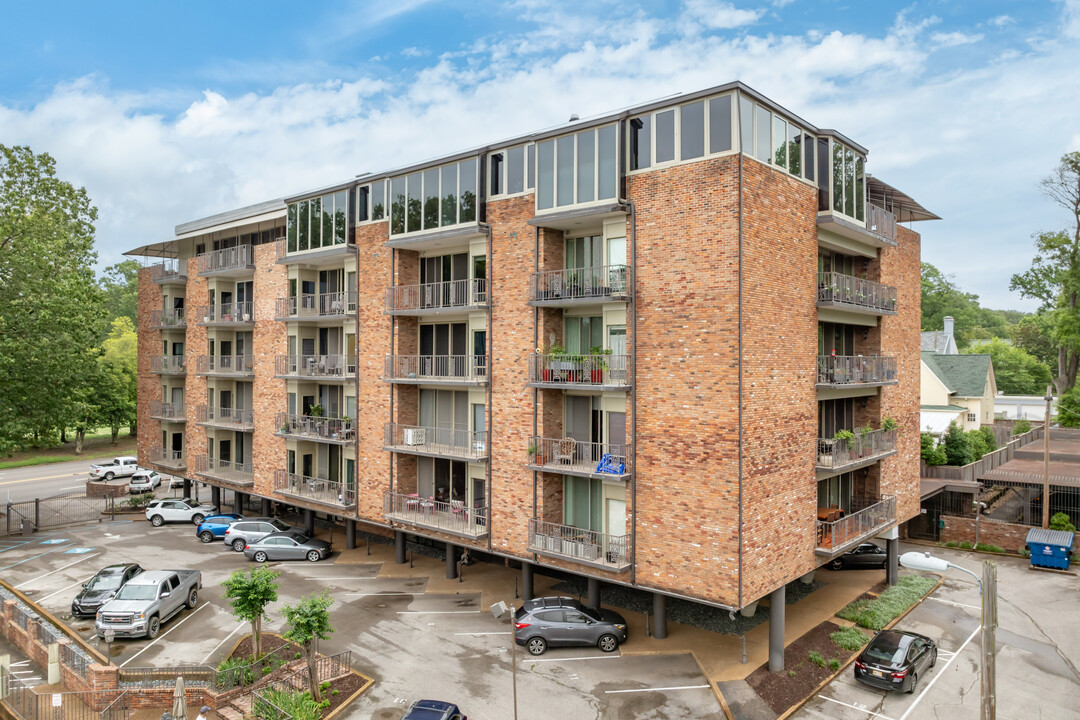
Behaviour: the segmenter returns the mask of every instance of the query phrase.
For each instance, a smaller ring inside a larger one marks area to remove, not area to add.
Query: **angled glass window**
[[[855,172],[855,155],[853,151],[849,149],[845,149],[844,158],[845,178],[844,176],[845,199],[844,207],[847,215],[853,217],[855,216],[855,187],[856,183]]]
[[[715,153],[728,151],[732,150],[731,103],[732,95],[724,95],[709,99],[709,153]]]
[[[577,134],[577,197],[576,202],[581,203],[594,201],[595,153],[595,133],[591,129]]]
[[[535,185],[535,154],[536,152],[535,145],[531,144],[527,147],[526,187],[529,189],[533,189]]]
[[[357,188],[357,223],[369,221],[369,206],[370,186],[362,186]]]
[[[767,163],[771,162],[771,112],[760,106],[756,106],[756,140],[755,157]]]
[[[515,194],[523,191],[525,186],[525,177],[524,146],[518,146],[507,150],[506,169],[506,194]]]
[[[492,196],[503,194],[502,175],[503,157],[503,153],[494,153],[489,156],[489,173],[490,187],[489,194]]]
[[[774,116],[772,133],[773,137],[772,154],[774,164],[783,169],[788,169],[787,152],[787,125],[786,121],[778,116]]]
[[[335,244],[342,244],[346,243],[347,225],[348,195],[347,190],[342,190],[335,194],[334,199],[334,240]]]
[[[297,228],[298,224],[297,219],[298,207],[298,203],[288,204],[287,213],[287,252],[295,252],[297,249]]]
[[[456,164],[441,167],[442,195],[441,217],[443,225],[455,224],[457,220],[457,196],[458,168]]]
[[[651,115],[631,119],[629,124],[630,144],[630,169],[635,170],[647,168],[651,165]]]
[[[537,145],[537,159],[538,163],[536,196],[538,210],[554,208],[554,156],[555,140],[546,140]]]
[[[754,105],[752,101],[745,97],[740,97],[739,102],[739,114],[740,136],[741,151],[748,154],[753,154],[754,146]]]
[[[556,158],[557,172],[556,176],[557,186],[557,205],[562,206],[573,204],[574,200],[574,135],[568,135],[556,139]]]
[[[788,168],[791,173],[796,176],[801,176],[802,172],[802,148],[801,144],[802,134],[799,128],[789,123],[788,126],[788,140],[787,144],[788,156]]]
[[[865,206],[864,208],[865,194],[864,161],[861,156],[856,156],[855,163],[855,217],[860,221],[865,220]]]
[[[306,251],[309,247],[309,205],[308,201],[301,201],[299,204],[298,217],[298,251]]]
[[[439,227],[440,219],[439,168],[427,169],[423,174],[424,192],[423,224],[425,230]]]
[[[391,182],[391,234],[400,234],[405,232],[406,180],[404,176],[395,178]]]
[[[683,105],[680,109],[680,160],[686,160],[698,158],[703,156],[705,139],[704,131],[705,119],[705,105],[704,101]]]
[[[833,210],[843,213],[844,207],[844,148],[836,142],[832,142],[832,160],[833,164],[832,169],[832,204]]]
[[[673,161],[675,157],[675,109],[656,113],[655,120],[656,125],[655,138],[655,162],[658,164]]]
[[[370,203],[372,220],[380,220],[384,218],[385,210],[385,181],[380,180],[371,186],[371,198]]]
[[[598,180],[597,199],[611,199],[616,197],[617,171],[616,163],[617,153],[617,134],[615,125],[609,125],[597,129],[598,157]]]
[[[422,208],[423,204],[422,181],[422,174],[418,172],[408,175],[406,179],[407,186],[406,226],[405,232],[414,232],[422,229]]]
[[[458,164],[459,169],[460,198],[458,223],[472,222],[476,221],[477,199],[477,162],[475,158],[463,161]]]

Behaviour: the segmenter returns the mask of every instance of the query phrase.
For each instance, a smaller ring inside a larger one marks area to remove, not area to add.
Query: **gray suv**
[[[614,652],[627,638],[627,625],[625,619],[617,613],[609,610],[587,608],[575,599],[564,597],[547,597],[528,600],[515,613],[515,639],[518,645],[524,645],[532,655],[540,655],[550,646],[595,646],[605,652]]]
[[[295,528],[275,518],[265,517],[258,517],[241,520],[231,524],[225,531],[224,542],[227,546],[231,546],[234,551],[243,552],[246,546],[263,538],[272,533],[290,531],[299,531],[299,528]]]

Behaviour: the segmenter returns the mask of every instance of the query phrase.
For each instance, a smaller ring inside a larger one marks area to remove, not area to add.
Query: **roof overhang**
[[[910,222],[928,220],[937,220],[942,219],[924,207],[908,195],[872,175],[867,176],[867,197],[868,201],[891,212],[895,215],[898,222]]]

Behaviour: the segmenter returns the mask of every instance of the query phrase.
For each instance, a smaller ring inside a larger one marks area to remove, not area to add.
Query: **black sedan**
[[[936,643],[930,638],[919,634],[903,631],[890,630],[879,632],[858,657],[854,665],[855,679],[865,684],[888,690],[899,690],[910,693],[917,689],[920,675],[924,675],[936,664],[937,656]]]
[[[887,564],[887,554],[882,548],[873,543],[863,543],[846,553],[832,560],[829,565],[831,569],[838,570],[849,568],[856,569],[885,568]]]
[[[462,711],[453,703],[435,700],[420,700],[413,703],[402,720],[468,720]]]
[[[88,582],[83,584],[83,588],[75,597],[72,602],[71,611],[73,617],[95,617],[98,609],[113,597],[122,586],[130,579],[144,571],[138,564],[116,564],[104,567]]]

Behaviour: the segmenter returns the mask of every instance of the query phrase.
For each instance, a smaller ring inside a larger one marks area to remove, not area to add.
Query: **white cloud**
[[[736,8],[731,3],[718,0],[684,0],[683,11],[680,21],[680,25],[687,34],[696,33],[703,29],[713,30],[722,29],[733,29],[754,23],[764,14],[764,10],[749,10]]]
[[[991,25],[1000,28],[1016,22],[1011,16],[1004,14],[992,18],[986,22]]]
[[[953,47],[963,45],[976,43],[982,40],[984,36],[981,34],[970,35],[959,31],[946,33],[936,32],[931,34],[930,38],[938,47]]]
[[[1063,27],[1063,34],[1068,37],[1076,39],[1080,39],[1080,0],[1059,0],[1063,5],[1063,18],[1064,22]]]

